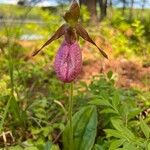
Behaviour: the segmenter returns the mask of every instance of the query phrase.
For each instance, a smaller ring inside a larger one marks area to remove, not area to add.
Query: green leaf
[[[128,115],[128,120],[132,119],[133,118],[141,112],[142,111],[138,108],[133,108]]]
[[[97,111],[95,106],[88,106],[83,108],[79,111],[73,116],[73,129],[74,133],[73,134],[74,146],[74,150],[91,150],[94,144],[95,139],[96,135],[97,127]],[[63,136],[64,150],[68,150],[69,132],[69,126],[68,123],[63,134]]]
[[[138,148],[134,145],[131,143],[125,143],[123,147],[123,150],[139,150],[139,148]]]
[[[122,121],[116,118],[112,118],[111,120],[112,124],[116,130],[120,131],[124,130],[123,129],[121,125],[123,124]]]
[[[145,123],[143,119],[141,119],[140,124],[141,129],[147,139],[150,137],[150,129],[146,123]]]
[[[105,149],[101,146],[97,144],[96,143],[93,150],[103,150]]]
[[[111,106],[111,105],[108,99],[100,98],[99,99],[91,100],[93,101],[89,102],[89,104],[98,105],[107,106]]]
[[[38,150],[38,148],[33,146],[34,147],[28,147],[23,150]]]
[[[9,150],[23,150],[23,148],[21,146],[17,145],[18,146],[10,147]]]
[[[107,74],[108,79],[111,79],[113,75],[113,72],[111,71],[110,70]]]
[[[106,132],[107,137],[113,137],[120,138],[124,138],[124,136],[120,133],[122,132],[112,129],[107,129],[103,130]]]
[[[118,94],[121,94],[117,91],[115,91],[114,94],[112,101],[112,104],[116,109],[117,107],[120,103],[120,95]]]
[[[125,126],[122,131],[122,135],[125,135],[123,136],[127,138],[125,139],[131,140],[135,140],[135,135],[131,132],[132,131],[127,128]]]
[[[44,150],[51,150],[52,146],[52,144],[49,140],[45,145]]]
[[[111,108],[107,108],[103,110],[102,109],[101,114],[103,113],[107,114],[111,113],[118,114],[118,112]]]
[[[148,145],[148,150],[150,150],[150,142]]]
[[[10,101],[10,112],[12,113],[13,117],[13,118],[15,121],[16,122],[21,123],[21,124],[25,123],[25,122],[27,118],[26,117],[26,113],[19,108],[19,103],[18,105],[17,101],[15,97],[12,97]]]
[[[121,146],[125,141],[124,139],[120,139],[118,140],[114,140],[110,145],[109,150],[115,150]]]

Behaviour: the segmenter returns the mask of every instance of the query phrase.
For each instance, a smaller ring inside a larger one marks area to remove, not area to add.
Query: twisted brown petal
[[[65,34],[66,26],[68,25],[64,24],[63,24],[55,33],[43,46],[39,49],[33,52],[32,55],[33,56],[37,55],[41,50],[55,40],[59,38],[63,35]]]
[[[96,44],[90,37],[88,33],[81,24],[78,23],[75,27],[77,34],[83,38],[85,40],[91,43],[96,46],[104,57],[108,59],[108,57],[106,53],[100,48],[96,45]]]

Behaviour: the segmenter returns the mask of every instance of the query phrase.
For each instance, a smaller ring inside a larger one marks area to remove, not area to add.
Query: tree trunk
[[[110,20],[112,18],[113,14],[113,5],[112,0],[110,0],[109,3],[110,15],[109,14]]]
[[[141,14],[141,18],[143,18],[144,14],[145,6],[146,0],[142,0],[142,5]]]
[[[99,0],[100,12],[100,20],[102,20],[106,17],[107,13],[107,0]]]
[[[92,23],[96,23],[98,21],[97,16],[97,12],[96,8],[97,0],[86,0],[86,4],[89,12],[90,12],[91,21]]]
[[[109,7],[112,8],[112,0],[110,0],[109,3]]]
[[[122,13],[124,17],[125,14],[126,4],[126,0],[122,0],[123,4]]]
[[[86,5],[86,0],[79,0],[80,6],[82,5]]]
[[[134,0],[131,0],[131,4],[130,11],[129,16],[130,14],[129,19],[131,20],[133,16],[133,10]]]
[[[142,11],[144,11],[146,0],[143,0],[142,5]]]

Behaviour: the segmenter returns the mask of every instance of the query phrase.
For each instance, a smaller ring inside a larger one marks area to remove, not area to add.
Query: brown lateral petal
[[[100,48],[96,45],[96,43],[92,40],[87,32],[82,25],[78,23],[75,27],[77,34],[83,38],[85,40],[91,43],[96,46],[104,57],[108,59],[108,57],[106,53]]]
[[[37,55],[41,50],[55,40],[59,38],[63,35],[65,34],[66,26],[68,25],[64,24],[63,24],[55,33],[43,46],[39,49],[33,52],[32,55],[33,56]]]

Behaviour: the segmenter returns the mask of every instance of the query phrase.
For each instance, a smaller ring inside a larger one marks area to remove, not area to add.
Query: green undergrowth
[[[58,15],[53,12],[45,11],[38,8],[30,11],[31,15],[29,19],[38,17],[42,20],[44,24],[22,24],[13,26],[2,25],[0,32],[1,39],[0,42],[0,126],[0,148],[14,150],[57,150],[62,149],[67,150],[68,138],[67,112],[68,105],[69,85],[64,85],[57,79],[52,66],[53,59],[58,48],[62,40],[58,40],[57,42],[53,42],[51,46],[46,48],[42,53],[34,58],[27,59],[27,57],[32,51],[36,49],[56,30],[59,25],[63,23]],[[140,113],[149,108],[150,104],[150,96],[149,91],[145,91],[141,89],[130,89],[116,88],[114,75],[111,71],[104,75],[94,76],[89,85],[84,82],[76,82],[74,92],[73,126],[74,134],[74,150],[149,150],[150,148],[150,119],[149,115],[144,116]],[[149,63],[148,56],[149,54],[148,31],[147,23],[143,24],[139,18],[135,18],[131,21],[128,20],[117,13],[110,19],[106,19],[95,27],[88,27],[94,39],[101,34],[113,48],[112,52],[115,57],[119,56],[128,58],[137,57],[141,58],[147,64]],[[29,48],[20,44],[20,37],[25,34],[36,34],[43,35],[43,39],[36,42],[37,45]],[[86,8],[82,8],[82,15],[81,19],[85,24],[89,24],[89,15]],[[18,13],[18,18],[23,15],[21,7],[15,8]],[[4,14],[8,16],[14,14],[11,11]],[[148,82],[146,77],[142,82]],[[8,9],[3,7],[0,11]],[[28,10],[23,10],[27,12]]]

